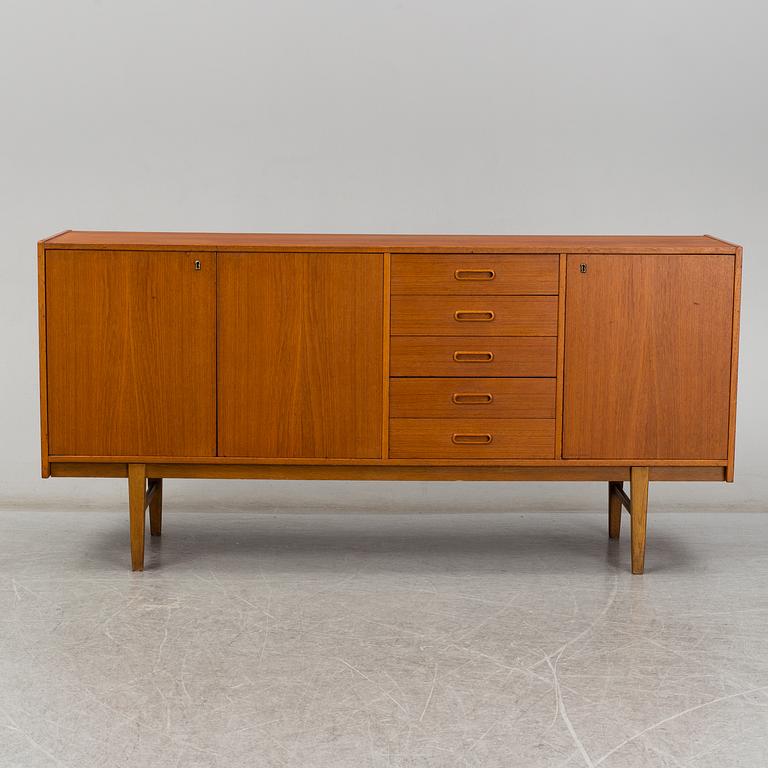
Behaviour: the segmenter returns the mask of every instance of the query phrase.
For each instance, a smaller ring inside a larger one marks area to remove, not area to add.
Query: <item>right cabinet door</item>
[[[602,255],[567,255],[563,437],[563,458],[614,459],[691,459],[726,460],[728,439],[735,258],[728,255]]]

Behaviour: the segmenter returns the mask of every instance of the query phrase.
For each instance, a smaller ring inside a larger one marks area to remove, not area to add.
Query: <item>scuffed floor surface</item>
[[[166,513],[163,539],[148,542],[146,572],[129,573],[126,514],[57,512],[0,512],[0,767],[208,767],[423,766],[758,768],[768,767],[768,514],[651,514],[646,576],[629,575],[627,517],[619,545],[607,542],[605,514],[340,514]]]

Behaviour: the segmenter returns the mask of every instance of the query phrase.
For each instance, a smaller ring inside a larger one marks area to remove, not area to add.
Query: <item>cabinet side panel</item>
[[[729,417],[728,460],[726,474],[726,482],[733,482],[734,478],[735,452],[736,422],[737,394],[738,370],[741,294],[742,272],[742,249],[739,245],[735,258],[733,301],[733,316],[732,341]]]
[[[46,302],[45,271],[45,250],[44,245],[41,241],[38,245],[38,322],[39,344],[39,368],[41,444],[41,474],[44,479],[50,476],[48,436],[48,408],[47,359]]]
[[[381,254],[317,254],[303,253],[255,254],[219,253],[219,452],[221,456],[292,458],[378,458],[382,456],[383,352],[383,258]]]
[[[727,461],[733,309],[734,261],[733,255],[646,255],[568,255],[567,265],[564,427],[564,457],[604,459],[702,459]]]
[[[215,456],[215,257],[212,253],[69,251],[59,250],[46,254],[48,401],[51,455],[126,456]]]

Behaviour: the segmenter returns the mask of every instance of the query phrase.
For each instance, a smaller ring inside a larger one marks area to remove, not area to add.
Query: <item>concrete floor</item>
[[[768,757],[768,514],[651,514],[646,576],[629,575],[627,519],[620,544],[607,542],[605,514],[328,514],[166,513],[163,539],[148,541],[147,572],[130,574],[127,513],[0,511],[0,767],[110,767],[427,766],[765,768]]]

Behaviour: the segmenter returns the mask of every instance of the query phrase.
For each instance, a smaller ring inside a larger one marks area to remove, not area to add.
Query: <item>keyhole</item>
[[[580,273],[586,273],[587,271],[587,264],[583,263],[580,263],[579,268]]]
[[[194,263],[194,267],[197,271],[201,270],[201,261],[199,260],[195,260]]]

